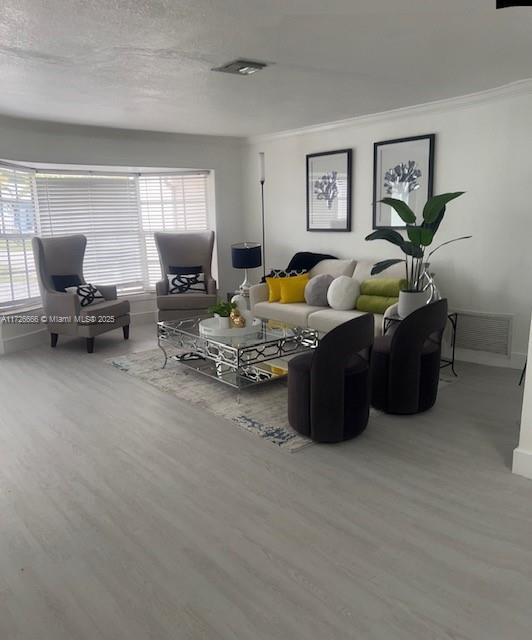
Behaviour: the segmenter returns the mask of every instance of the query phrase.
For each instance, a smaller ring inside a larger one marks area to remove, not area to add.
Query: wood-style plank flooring
[[[517,440],[521,398],[516,371],[458,363],[459,380],[441,391],[437,407],[425,415],[401,418],[377,415],[361,438],[341,445],[311,447],[295,454],[284,452],[235,426],[117,371],[102,361],[113,355],[154,346],[153,326],[132,327],[132,340],[124,344],[120,332],[96,339],[96,354],[86,355],[83,342],[61,339],[56,350],[44,347],[0,358],[0,640],[263,640],[529,640],[532,636],[532,482],[510,474],[510,459]]]

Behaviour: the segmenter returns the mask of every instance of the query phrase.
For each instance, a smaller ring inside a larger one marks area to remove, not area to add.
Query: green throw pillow
[[[382,314],[391,306],[398,302],[398,297],[389,297],[373,295],[360,295],[357,300],[356,305],[356,310],[367,312],[369,313]]]
[[[406,286],[406,280],[402,279],[382,278],[372,278],[374,279],[369,279],[361,283],[360,292],[362,295],[373,296],[379,296],[387,298],[392,298],[390,297],[398,298],[400,290]]]

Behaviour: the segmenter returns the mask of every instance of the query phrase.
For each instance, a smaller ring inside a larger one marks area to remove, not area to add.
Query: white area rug
[[[290,452],[294,452],[313,444],[311,440],[296,433],[288,424],[287,411],[287,393],[286,380],[256,386],[239,393],[226,385],[207,378],[170,359],[165,369],[162,369],[163,357],[159,348],[106,360],[110,364],[127,374],[143,380],[163,391],[167,392],[187,402],[203,408],[214,414],[230,420],[241,428],[258,436],[276,446]]]

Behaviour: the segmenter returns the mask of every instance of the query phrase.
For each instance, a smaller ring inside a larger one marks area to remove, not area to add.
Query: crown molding
[[[267,142],[294,136],[310,134],[339,129],[351,126],[363,126],[387,120],[404,118],[414,115],[419,115],[472,107],[476,105],[492,102],[511,97],[532,94],[532,78],[511,83],[495,88],[451,98],[365,115],[293,129],[246,137],[246,143],[251,144]]]

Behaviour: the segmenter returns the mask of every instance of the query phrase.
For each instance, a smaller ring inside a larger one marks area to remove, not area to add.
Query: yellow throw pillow
[[[272,302],[279,302],[281,295],[281,282],[282,278],[266,277],[266,282],[268,286],[269,294],[268,302]]]
[[[309,279],[309,275],[305,274],[303,275],[287,278],[280,278],[281,283],[280,288],[280,302],[283,304],[305,302],[304,291]]]

